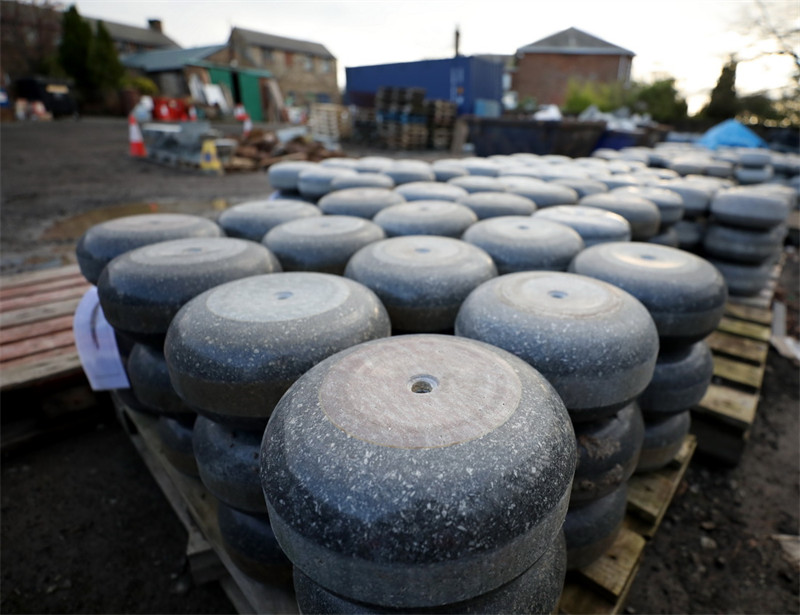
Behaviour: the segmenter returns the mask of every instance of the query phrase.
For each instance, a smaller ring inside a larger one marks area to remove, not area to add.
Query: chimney
[[[163,34],[162,23],[161,19],[148,19],[148,23],[149,29],[159,33]]]
[[[455,35],[455,56],[458,58],[459,54],[460,32],[458,26],[456,26]]]

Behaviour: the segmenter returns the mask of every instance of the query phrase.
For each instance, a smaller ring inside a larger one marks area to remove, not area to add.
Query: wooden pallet
[[[756,413],[768,354],[771,331],[772,312],[768,308],[732,301],[727,304],[725,314],[716,330],[706,339],[713,353],[714,367],[714,377],[704,397],[692,410],[692,432],[698,437],[698,452],[729,464],[736,464],[743,454]]]
[[[238,613],[267,613],[296,614],[298,610],[292,589],[279,585],[272,586],[255,581],[241,571],[233,562],[224,547],[217,521],[217,501],[205,488],[199,480],[181,474],[167,460],[157,430],[157,418],[133,411],[127,407],[117,394],[111,394],[120,421],[128,433],[132,442],[188,533],[187,556],[195,582],[219,581]]]
[[[684,476],[696,447],[696,441],[694,435],[688,435],[676,456],[668,466],[657,471],[632,477],[629,482],[628,501],[628,510],[622,530],[614,543],[606,553],[588,567],[568,574],[557,611],[567,615],[594,614],[616,614],[622,612],[639,568],[642,556],[648,540],[654,536]]]
[[[76,265],[0,278],[0,391],[35,385],[47,380],[81,374],[81,368],[72,331],[73,314],[80,300],[90,285],[83,277]]]

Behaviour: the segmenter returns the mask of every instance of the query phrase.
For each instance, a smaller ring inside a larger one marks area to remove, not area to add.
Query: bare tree
[[[744,50],[740,51],[737,58],[739,62],[746,62],[769,56],[784,56],[790,58],[794,65],[793,79],[795,88],[800,88],[800,5],[794,0],[753,0],[752,4],[745,6],[738,29],[752,40],[751,45]]]

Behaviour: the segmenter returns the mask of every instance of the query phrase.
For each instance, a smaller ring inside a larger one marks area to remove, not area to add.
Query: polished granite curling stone
[[[710,209],[715,220],[724,224],[754,229],[769,229],[785,221],[789,213],[789,202],[779,194],[755,189],[748,187],[736,187],[717,193],[711,202]]]
[[[416,200],[416,201],[394,205],[382,210],[373,218],[373,222],[381,227],[388,237],[393,237],[411,235],[436,235],[440,236],[458,238],[473,224],[477,221],[477,216],[466,206],[452,201],[432,200]]]
[[[550,207],[536,212],[533,217],[548,220],[569,226],[580,235],[586,248],[601,243],[619,241],[631,241],[631,228],[629,222],[621,216],[612,212],[592,207],[586,207],[578,205],[563,205]]]
[[[709,261],[723,276],[729,292],[731,296],[753,297],[759,294],[768,284],[775,262],[771,258],[761,264],[735,262],[709,257]]]
[[[575,422],[590,421],[613,415],[636,398],[650,382],[658,353],[659,341],[655,325],[645,307],[631,295],[612,285],[579,275],[556,272],[523,272],[502,276],[481,285],[464,302],[456,319],[455,335],[481,340],[511,352],[537,369],[557,390]]]
[[[127,364],[127,373],[131,387],[137,399],[155,413],[161,415],[186,420],[193,419],[196,413],[184,403],[175,391],[171,383],[163,349],[137,343],[131,351]]]
[[[469,173],[460,161],[460,159],[442,159],[431,162],[431,167],[435,176],[435,181],[442,182],[446,182],[456,177],[461,177],[469,175]]]
[[[699,218],[694,220],[682,220],[676,223],[672,227],[677,234],[679,243],[679,248],[683,250],[695,253],[703,249],[703,245],[704,237],[707,230],[707,223],[705,219]]]
[[[505,187],[500,178],[484,176],[468,175],[451,178],[446,183],[446,185],[456,186],[463,189],[468,193],[505,191]]]
[[[417,613],[421,615],[446,614],[483,614],[496,613],[511,614],[554,613],[563,588],[566,569],[566,549],[563,532],[559,532],[549,548],[531,567],[516,578],[494,590],[465,601],[432,607],[405,609],[357,602],[329,591],[313,581],[298,568],[294,567],[294,585],[297,601],[301,612],[327,615]]]
[[[77,260],[82,274],[92,284],[97,285],[102,270],[112,259],[126,252],[150,244],[177,239],[198,237],[220,237],[224,234],[222,228],[213,221],[198,216],[179,214],[144,214],[113,219],[90,227],[79,240],[76,249]]]
[[[494,159],[474,156],[460,159],[461,163],[470,175],[477,176],[497,177],[499,175],[501,167]]]
[[[699,341],[715,330],[722,317],[727,299],[726,283],[721,274],[709,261],[680,249],[640,242],[621,242],[596,245],[581,252],[570,265],[570,271],[597,278],[618,286],[640,300],[647,308],[656,324],[662,345],[678,346]]]
[[[693,220],[705,216],[708,212],[710,203],[715,191],[710,186],[698,184],[684,178],[672,179],[664,180],[658,183],[657,186],[670,190],[679,194],[683,200],[684,210],[683,219]]]
[[[684,211],[683,198],[680,194],[663,187],[655,186],[628,186],[615,189],[611,194],[629,194],[643,198],[648,200],[655,204],[659,210],[661,223],[664,226],[669,226],[682,219]]]
[[[502,216],[517,215],[532,215],[536,210],[536,204],[530,199],[523,196],[506,192],[476,192],[459,199],[458,202],[470,208],[480,220]]]
[[[298,272],[256,276],[223,285],[195,298],[178,313],[170,326],[164,348],[171,381],[177,392],[190,407],[216,421],[251,429],[262,429],[278,400],[298,377],[322,359],[353,345],[390,334],[390,322],[383,305],[374,293],[362,285],[342,277],[325,274]]]
[[[358,173],[353,169],[328,166],[318,164],[313,167],[301,171],[298,176],[297,188],[301,195],[307,198],[314,199],[318,199],[329,193],[332,189],[332,183],[335,178],[342,177],[354,176]]]
[[[285,199],[275,199],[271,200],[251,201],[233,206],[220,214],[218,222],[228,236],[241,238],[259,242],[269,230],[282,223],[297,219],[322,215],[322,211],[316,206],[302,201]]]
[[[749,229],[733,227],[715,223],[709,225],[703,239],[703,246],[707,254],[713,257],[743,263],[760,264],[770,259],[779,257],[782,250],[787,231],[786,225],[779,224],[769,229]]]
[[[611,417],[590,422],[574,424],[578,451],[578,459],[570,503],[570,507],[603,497],[618,488],[632,476],[637,466],[644,438],[644,422],[641,412],[636,403],[632,402]]]
[[[332,356],[308,371],[282,398],[265,430],[261,455],[261,479],[274,533],[293,564],[327,590],[360,602],[404,608],[429,607],[466,600],[500,587],[526,571],[544,554],[560,530],[567,508],[576,458],[574,433],[568,414],[556,392],[538,372],[509,353],[478,341],[438,335],[404,335],[362,344]]]
[[[638,474],[654,471],[666,466],[673,459],[680,449],[691,425],[691,412],[688,410],[667,416],[659,421],[649,416],[645,422],[645,436],[636,472]]]
[[[180,419],[175,419],[165,416],[160,416],[158,420],[157,431],[163,447],[163,453],[172,466],[184,475],[199,478],[199,474],[196,461],[194,456],[192,440],[194,422],[196,414]]]
[[[713,359],[711,351],[705,340],[670,350],[664,350],[659,353],[652,380],[639,399],[639,404],[646,417],[652,416],[657,417],[685,411],[701,401],[712,379],[713,373]]]
[[[397,186],[409,183],[423,181],[435,181],[435,175],[429,162],[418,160],[402,159],[400,160],[393,160],[391,165],[386,168],[382,172],[390,176]]]
[[[366,156],[356,159],[355,169],[360,173],[382,173],[394,163],[393,159],[383,156]]]
[[[356,176],[351,175],[334,178],[331,183],[331,191],[335,192],[347,189],[360,188],[379,188],[390,189],[394,188],[395,184],[393,179],[384,173],[359,172]]]
[[[105,316],[111,326],[122,331],[139,342],[160,347],[172,319],[179,309],[189,300],[208,289],[223,283],[240,278],[280,271],[280,263],[268,249],[257,243],[235,238],[219,237],[215,238],[181,239],[145,246],[119,256],[105,267],[98,281],[98,297]]]
[[[306,161],[283,161],[274,164],[269,167],[267,172],[267,176],[270,186],[279,191],[298,192],[298,187],[299,176],[302,171],[317,168],[317,163]]]
[[[608,192],[608,187],[602,182],[596,180],[585,178],[557,178],[552,180],[552,183],[565,186],[576,191],[579,199],[589,195]]]
[[[324,216],[316,218],[310,218],[291,221],[275,227],[264,236],[262,243],[276,255],[285,271],[308,271],[341,275],[352,255],[365,246],[385,238],[383,229],[369,220],[353,216]]]
[[[680,244],[680,237],[672,225],[668,227],[659,229],[659,232],[645,241],[648,243],[675,248],[679,248]]]
[[[413,332],[422,333],[448,331],[452,329],[459,307],[470,292],[482,283],[496,276],[496,269],[489,255],[478,247],[454,238],[418,235],[387,239],[370,245],[356,253],[348,264],[344,274],[373,290],[387,309],[394,332]]]
[[[259,478],[259,459],[262,431],[231,428],[199,415],[196,420],[193,432],[193,450],[201,480],[210,493],[229,506],[245,512],[263,514],[267,513]]]
[[[508,176],[503,176],[498,179],[508,192],[526,197],[534,201],[539,209],[560,205],[576,204],[578,200],[578,192],[566,186],[528,177]]]
[[[622,527],[627,507],[627,482],[604,497],[576,506],[571,506],[567,513],[563,527],[567,546],[567,570],[573,570],[584,568],[602,556],[613,544]]]
[[[268,515],[247,513],[228,506],[222,502],[218,502],[217,519],[224,549],[237,567],[251,578],[269,586],[283,586],[290,589],[292,581],[292,565],[278,544],[269,522]]]
[[[657,234],[661,223],[661,216],[658,208],[652,201],[636,195],[617,191],[607,193],[591,195],[581,199],[579,204],[588,207],[594,207],[615,213],[625,218],[631,224],[632,241],[644,241]]]
[[[466,190],[458,186],[446,183],[433,181],[426,182],[413,182],[404,184],[395,188],[395,192],[401,195],[407,202],[425,200],[450,201],[457,201],[469,194]]]
[[[319,207],[327,215],[338,215],[353,216],[366,219],[371,219],[382,210],[390,206],[405,202],[404,198],[398,193],[388,188],[366,187],[337,190],[326,195],[319,201]]]
[[[469,227],[463,235],[462,239],[485,250],[492,258],[500,275],[517,272],[536,270],[565,271],[573,259],[584,247],[583,241],[578,233],[568,226],[542,218],[527,216],[502,216],[481,221]]]

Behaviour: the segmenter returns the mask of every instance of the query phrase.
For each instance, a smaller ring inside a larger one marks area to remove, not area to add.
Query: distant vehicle
[[[72,82],[65,79],[38,77],[19,78],[14,85],[14,92],[17,99],[25,99],[29,101],[38,101],[44,104],[46,110],[55,117],[76,115],[78,111],[77,103],[72,92]]]

